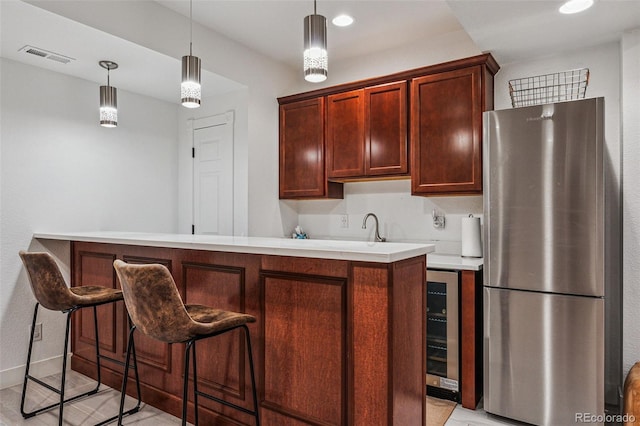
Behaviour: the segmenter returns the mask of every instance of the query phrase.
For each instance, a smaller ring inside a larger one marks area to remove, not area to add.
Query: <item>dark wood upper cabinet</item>
[[[332,182],[328,182],[325,171],[325,161],[324,152],[325,146],[324,133],[325,101],[324,96],[311,99],[280,105],[279,158],[279,195],[281,199],[294,198],[343,198],[342,184]]]
[[[486,110],[493,98],[493,84],[484,84],[487,71],[480,65],[415,78],[411,80],[411,103],[412,195],[478,194],[482,193],[482,112]],[[491,93],[486,93],[490,86]]]
[[[365,140],[364,123],[364,90],[356,90],[327,96],[327,118],[326,122],[327,134],[327,173],[329,178],[336,178],[360,176],[364,175]]]
[[[408,173],[408,166],[407,101],[407,83],[404,81],[365,88],[365,173],[370,176],[395,175]]]
[[[408,173],[407,148],[407,82],[402,81],[365,88],[327,96],[327,172],[330,179],[366,178],[374,176],[381,177],[387,175],[400,175]]]
[[[390,75],[352,82],[279,98],[280,110],[280,198],[343,198],[342,182],[353,180],[411,177],[412,195],[428,196],[482,194],[482,112],[493,109],[493,77],[500,67],[489,53],[472,57],[401,72]]]

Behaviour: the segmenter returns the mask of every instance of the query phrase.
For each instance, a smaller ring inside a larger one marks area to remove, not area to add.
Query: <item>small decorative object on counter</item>
[[[295,231],[292,235],[292,238],[295,239],[306,239],[310,238],[308,236],[299,225],[295,227]]]

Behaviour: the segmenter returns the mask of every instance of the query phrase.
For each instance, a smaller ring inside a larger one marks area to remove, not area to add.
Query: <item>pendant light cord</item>
[[[316,0],[314,0],[314,15],[318,14],[317,13],[316,8]]]
[[[190,56],[192,56],[192,0],[190,0]]]
[[[107,68],[107,86],[110,86],[110,68]]]

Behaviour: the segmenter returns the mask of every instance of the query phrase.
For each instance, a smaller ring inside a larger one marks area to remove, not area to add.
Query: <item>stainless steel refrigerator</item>
[[[484,407],[487,412],[529,423],[541,425],[567,425],[581,422],[586,415],[601,416],[618,404],[621,375],[620,235],[619,193],[614,182],[613,169],[604,139],[604,98],[583,100],[488,112],[484,113],[484,338]]]

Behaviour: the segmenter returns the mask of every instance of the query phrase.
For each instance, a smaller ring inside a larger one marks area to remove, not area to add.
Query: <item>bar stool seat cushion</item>
[[[72,299],[78,307],[79,306],[106,303],[121,300],[124,298],[121,290],[102,287],[100,286],[81,286],[79,287],[71,287],[70,290],[74,296]]]
[[[207,335],[239,326],[248,323],[252,323],[256,321],[255,317],[247,314],[215,309],[207,306],[195,304],[185,305],[185,309],[193,321],[198,325],[193,328],[195,332],[200,335]]]

